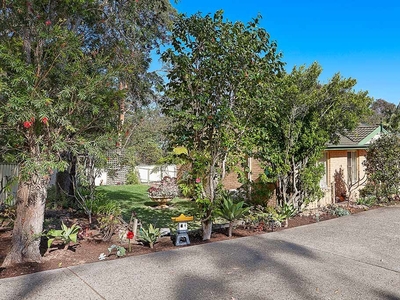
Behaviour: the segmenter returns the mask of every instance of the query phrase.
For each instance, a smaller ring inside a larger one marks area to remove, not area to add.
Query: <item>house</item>
[[[352,200],[356,199],[361,188],[365,185],[366,179],[363,163],[366,158],[366,150],[371,142],[382,134],[387,132],[381,125],[375,126],[360,124],[357,128],[343,135],[340,135],[338,144],[328,144],[320,161],[325,165],[325,173],[320,182],[320,186],[325,195],[318,201],[308,204],[307,209],[313,209],[334,203],[347,200],[347,195],[346,188],[351,188],[351,196]],[[256,181],[260,174],[264,172],[257,160],[249,158],[249,173],[248,175],[250,180]],[[237,180],[237,174],[233,172],[224,177],[223,184],[226,189],[238,189],[241,185]]]
[[[317,202],[311,204],[309,208],[315,208],[319,206],[325,206],[329,204],[347,200],[348,193],[346,193],[346,188],[351,190],[351,197],[354,201],[358,196],[359,192],[365,185],[366,181],[365,168],[363,164],[366,159],[366,151],[372,141],[378,138],[383,133],[388,133],[381,125],[376,126],[361,124],[352,131],[340,136],[338,144],[328,144],[321,160],[325,167],[325,174],[321,180],[321,187],[325,194],[324,197]]]

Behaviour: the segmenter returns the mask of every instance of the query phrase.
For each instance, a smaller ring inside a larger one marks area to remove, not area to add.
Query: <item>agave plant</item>
[[[77,236],[80,229],[80,228],[77,224],[73,224],[71,227],[67,227],[62,221],[61,230],[57,230],[53,229],[49,230],[46,236],[49,237],[48,242],[48,247],[49,249],[54,240],[61,240],[65,244],[65,248],[63,249],[67,249],[71,241],[75,243],[77,242]]]
[[[293,204],[289,204],[285,203],[283,206],[278,209],[278,213],[280,217],[282,217],[285,221],[285,227],[288,227],[288,222],[290,218],[295,216],[297,213],[297,211]]]
[[[147,229],[143,228],[141,228],[139,235],[139,239],[145,242],[149,243],[150,248],[153,248],[155,243],[156,243],[161,234],[160,231],[160,229],[155,227],[151,224],[150,224]]]
[[[249,211],[250,207],[243,207],[244,205],[244,201],[239,202],[235,204],[231,198],[224,198],[219,209],[217,209],[216,213],[220,216],[228,221],[229,221],[229,227],[228,236],[232,238],[232,235],[233,225],[236,220],[240,219],[245,216],[245,214]]]

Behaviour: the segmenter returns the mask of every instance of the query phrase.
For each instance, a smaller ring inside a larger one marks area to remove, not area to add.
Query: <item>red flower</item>
[[[127,234],[127,239],[130,239],[128,240],[133,239],[134,235],[135,234],[131,231],[128,231]]]
[[[51,21],[50,20],[46,20],[45,24],[46,26],[50,26],[51,25]]]
[[[41,120],[42,123],[46,125],[47,125],[48,121],[48,118],[47,117],[43,117]]]
[[[32,122],[28,121],[25,121],[23,124],[24,128],[28,129],[29,128],[32,126]]]
[[[200,178],[196,178],[195,182],[197,183],[197,184],[201,182],[201,179]]]

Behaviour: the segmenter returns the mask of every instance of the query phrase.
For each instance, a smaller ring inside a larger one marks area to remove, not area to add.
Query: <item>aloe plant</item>
[[[80,228],[77,224],[73,224],[71,227],[67,227],[62,221],[61,230],[57,230],[53,229],[49,230],[46,236],[49,237],[48,242],[48,247],[49,249],[54,240],[62,240],[65,245],[65,249],[67,249],[71,241],[75,243],[77,242],[77,236]]]
[[[225,198],[222,202],[220,208],[216,210],[216,214],[229,221],[229,226],[228,237],[232,237],[233,225],[235,221],[243,217],[249,211],[249,207],[243,207],[244,203],[244,201],[238,202],[239,203],[234,203],[232,199],[228,198]]]
[[[160,229],[155,227],[151,224],[150,224],[147,229],[143,228],[141,228],[139,235],[139,239],[145,242],[149,243],[150,248],[153,248],[159,237],[161,236]]]

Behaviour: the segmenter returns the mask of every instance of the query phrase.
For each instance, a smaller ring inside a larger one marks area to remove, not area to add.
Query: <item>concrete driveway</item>
[[[157,299],[197,300],[212,299],[239,300],[252,299],[400,299],[400,207],[388,207],[309,225],[267,234],[198,246],[178,248],[172,251],[155,253],[147,255],[83,265],[0,280],[0,299],[10,300],[19,299],[142,299],[150,300]]]

